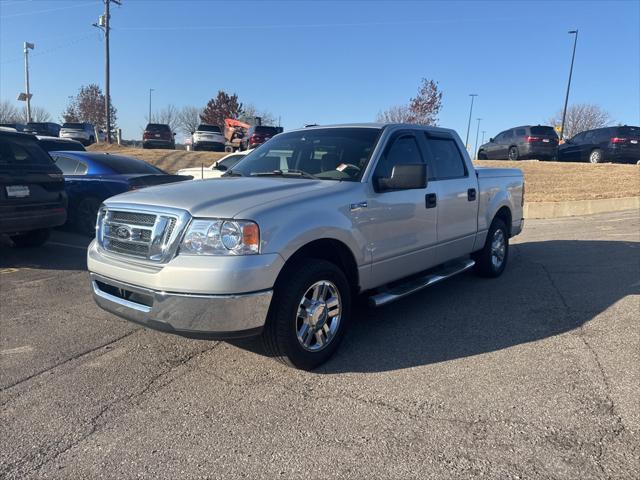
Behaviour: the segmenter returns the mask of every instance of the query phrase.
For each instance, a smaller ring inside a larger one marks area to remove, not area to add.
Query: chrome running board
[[[379,307],[390,303],[430,286],[469,269],[475,265],[475,261],[470,259],[465,259],[455,263],[447,265],[435,271],[411,279],[403,283],[394,286],[373,295],[368,298],[370,306],[375,307]]]

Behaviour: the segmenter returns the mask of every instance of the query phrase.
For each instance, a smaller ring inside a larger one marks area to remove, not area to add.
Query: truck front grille
[[[131,210],[121,210],[115,207],[103,207],[98,218],[98,242],[100,247],[108,252],[160,263],[168,261],[177,249],[178,237],[190,218],[188,213],[180,211],[175,212],[164,209],[158,213],[142,212]]]

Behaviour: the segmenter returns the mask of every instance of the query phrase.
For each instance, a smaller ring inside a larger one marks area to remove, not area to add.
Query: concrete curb
[[[552,202],[537,202],[525,203],[524,208],[524,218],[537,219],[554,218],[583,215],[634,209],[640,210],[640,197],[622,197],[624,198],[600,199],[570,201]]]

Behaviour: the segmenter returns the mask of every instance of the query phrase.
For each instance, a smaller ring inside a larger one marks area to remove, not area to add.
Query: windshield
[[[217,162],[217,166],[221,166],[226,168],[227,169],[231,168],[238,163],[241,159],[245,157],[245,155],[241,154],[237,154],[235,155],[231,155]]]
[[[197,131],[204,132],[208,132],[221,133],[220,127],[213,125],[206,125],[202,124],[198,126]]]
[[[377,128],[354,128],[331,128],[303,130],[278,135],[254,150],[238,163],[228,175],[252,176],[269,174],[298,176],[302,178],[311,175],[318,179],[358,181],[361,177],[373,151],[381,130]]]

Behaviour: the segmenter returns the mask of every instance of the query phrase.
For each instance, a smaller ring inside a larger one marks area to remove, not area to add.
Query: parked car
[[[62,125],[59,136],[62,138],[66,138],[78,141],[85,145],[90,145],[96,142],[95,126],[91,123],[85,122],[67,122]]]
[[[196,131],[192,133],[192,140],[191,144],[194,151],[201,150],[209,150],[221,152],[225,151],[225,139],[219,126],[204,124],[202,124],[197,127]]]
[[[55,151],[86,151],[84,145],[80,142],[74,140],[63,138],[43,136],[37,135],[36,137],[41,148],[49,153]]]
[[[609,127],[590,130],[579,133],[559,146],[558,157],[559,161],[572,161],[579,162],[588,161],[592,163],[612,162],[623,163],[635,163],[640,162],[640,126],[623,126]]]
[[[28,122],[24,128],[24,132],[33,134],[46,136],[59,137],[59,134],[61,127],[59,124],[51,122]]]
[[[187,180],[191,180],[191,176],[171,175],[158,168],[139,159],[106,153],[67,151],[58,151],[49,153],[64,175],[65,187],[69,200],[69,224],[82,233],[93,236],[95,232],[96,216],[101,203],[106,199],[117,194],[146,187]]]
[[[0,127],[13,129],[17,132],[23,132],[25,128],[25,125],[21,123],[0,123]]]
[[[556,158],[559,140],[554,128],[550,126],[536,125],[538,126],[524,126],[512,128],[499,133],[495,138],[491,138],[489,142],[480,146],[476,157],[481,160],[500,160],[541,159],[551,160]]]
[[[63,176],[52,160],[40,146],[34,136],[28,134],[0,131],[0,233],[9,235],[14,244],[19,247],[39,246],[48,240],[51,228],[64,224],[67,217],[67,196],[65,192]]]
[[[240,146],[240,150],[246,150],[254,148],[264,143],[271,138],[283,131],[282,127],[266,126],[261,125],[259,126],[253,126],[249,128],[246,134],[241,141]]]
[[[175,135],[167,124],[149,123],[146,127],[143,134],[143,141],[142,145],[144,149],[151,148],[156,148],[175,149]]]
[[[198,180],[214,178],[220,178],[223,174],[234,166],[251,151],[250,151],[232,153],[224,157],[207,167],[194,167],[182,169],[177,172],[178,175],[188,175],[193,176],[194,180]]]
[[[219,338],[262,334],[266,348],[275,357],[299,368],[312,369],[328,359],[337,347],[349,322],[353,295],[367,295],[372,306],[384,305],[474,266],[482,276],[497,277],[505,270],[509,252],[509,238],[520,233],[523,227],[523,175],[519,169],[475,168],[456,132],[448,129],[402,124],[365,124],[327,127],[314,127],[283,133],[251,152],[222,178],[213,182],[190,182],[134,192],[108,199],[99,213],[97,237],[86,252],[94,299],[103,309],[148,327],[191,337]]]

